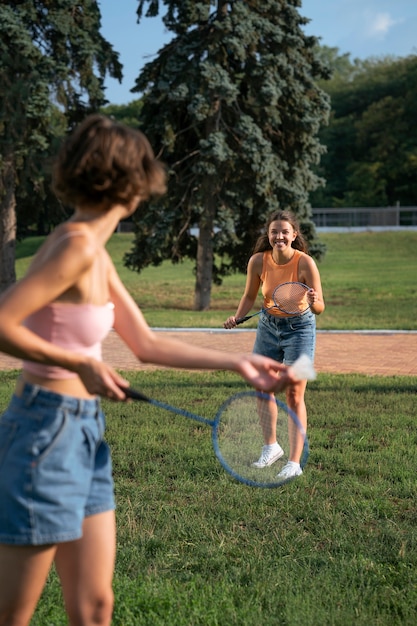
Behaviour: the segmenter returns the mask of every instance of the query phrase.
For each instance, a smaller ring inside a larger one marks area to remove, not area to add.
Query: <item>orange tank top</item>
[[[272,250],[263,253],[263,264],[261,278],[262,283],[263,305],[265,309],[274,306],[273,293],[277,286],[286,282],[299,282],[299,262],[301,258],[305,253],[294,249],[294,254],[291,260],[287,263],[283,265],[278,265],[273,259],[272,254]],[[277,308],[271,308],[268,313],[275,316],[284,317],[289,317],[288,314],[282,312]]]

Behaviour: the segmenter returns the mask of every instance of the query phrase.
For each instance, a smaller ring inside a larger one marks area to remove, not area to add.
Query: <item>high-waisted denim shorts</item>
[[[105,423],[99,400],[84,400],[54,393],[35,385],[25,384],[21,395],[13,395],[9,406],[0,419],[0,543],[20,545],[32,545],[51,544],[79,539],[82,535],[82,525],[85,517],[115,509],[110,451],[103,438]]]
[[[266,312],[262,312],[259,319],[253,352],[272,358],[282,363],[290,365],[302,354],[306,354],[314,362],[316,335],[316,321],[315,316],[309,309],[305,314],[289,317],[280,317],[272,315]]]

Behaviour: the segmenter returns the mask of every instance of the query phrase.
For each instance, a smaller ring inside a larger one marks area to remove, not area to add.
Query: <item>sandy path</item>
[[[370,375],[406,375],[417,376],[417,333],[380,331],[368,332],[318,332],[315,366],[318,372],[339,373],[358,373]],[[186,342],[203,347],[213,347],[228,352],[251,351],[254,340],[254,331],[205,331],[160,330],[165,336],[178,338]],[[118,369],[131,370],[155,369],[155,366],[146,366],[137,361],[115,333],[111,331],[103,346],[103,358]],[[0,369],[14,369],[20,367],[20,361],[0,353]]]

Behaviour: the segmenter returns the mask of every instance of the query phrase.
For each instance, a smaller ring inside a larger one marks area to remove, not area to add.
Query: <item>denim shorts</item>
[[[266,312],[262,312],[259,319],[253,351],[255,353],[267,356],[287,365],[294,363],[297,358],[303,354],[309,356],[312,361],[314,361],[316,334],[316,321],[315,316],[309,309],[305,314],[289,317],[280,317],[272,315]]]
[[[84,400],[51,392],[36,385],[25,384],[21,395],[13,395],[9,406],[0,418],[0,543],[20,545],[40,545],[71,541],[81,538],[84,517],[115,509],[111,461],[109,449],[103,438],[105,423],[99,400],[95,399]]]

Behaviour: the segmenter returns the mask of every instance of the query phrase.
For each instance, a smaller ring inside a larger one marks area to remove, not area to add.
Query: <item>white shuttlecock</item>
[[[303,354],[291,365],[291,367],[296,376],[300,380],[315,380],[317,376],[315,369],[311,360],[307,355]]]

